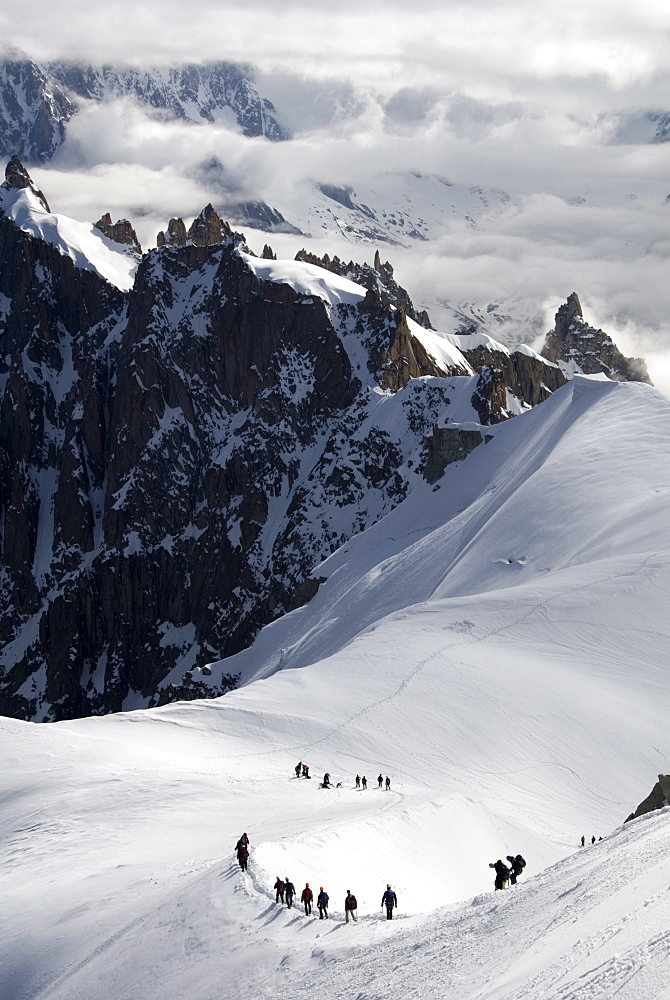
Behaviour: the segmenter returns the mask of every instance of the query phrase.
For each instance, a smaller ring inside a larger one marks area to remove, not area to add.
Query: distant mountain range
[[[250,69],[227,62],[160,67],[137,68],[62,62],[38,63],[22,53],[14,53],[0,62],[0,155],[6,157],[16,154],[30,164],[49,161],[64,140],[67,123],[85,103],[129,96],[151,111],[193,123],[221,121],[235,123],[246,136],[262,136],[273,141],[288,139],[288,134],[278,122],[273,104],[259,94],[253,83]]]

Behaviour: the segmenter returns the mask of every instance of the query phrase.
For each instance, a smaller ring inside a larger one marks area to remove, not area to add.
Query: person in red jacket
[[[356,897],[355,897],[348,888],[344,904],[346,922],[349,922],[350,917],[355,923],[357,919],[356,915],[357,903]]]
[[[305,887],[302,892],[301,897],[301,901],[304,905],[306,915],[311,915],[312,909],[313,892],[309,886],[309,883],[306,883]]]
[[[278,875],[276,881],[274,885],[274,889],[276,890],[276,903],[284,903],[284,898],[285,882]]]

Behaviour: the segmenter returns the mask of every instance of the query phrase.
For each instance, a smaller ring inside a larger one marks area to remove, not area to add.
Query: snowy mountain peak
[[[45,197],[34,185],[27,171],[17,156],[13,156],[6,169],[6,180],[0,187],[0,214],[11,220],[22,231],[57,248],[61,255],[69,258],[78,269],[93,271],[118,288],[126,291],[131,289],[138,263],[139,244],[123,246],[115,236],[109,237],[97,226],[80,222],[51,212]],[[115,225],[129,234],[134,232],[129,223],[120,222]]]
[[[12,191],[30,189],[42,206],[46,212],[51,212],[48,203],[43,193],[35,187],[28,172],[17,155],[15,154],[11,156],[5,170],[5,180],[1,187],[5,190]]]

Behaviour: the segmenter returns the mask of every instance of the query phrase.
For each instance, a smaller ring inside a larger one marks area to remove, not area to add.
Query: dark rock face
[[[424,475],[427,481],[432,484],[438,481],[443,475],[448,465],[461,461],[475,448],[490,438],[481,431],[452,427],[440,427],[436,425],[431,436],[427,441],[427,453],[424,471]]]
[[[143,256],[131,292],[123,293],[92,271],[80,270],[54,247],[21,231],[8,217],[0,218],[0,713],[41,722],[222,693],[236,683],[231,675],[208,684],[205,665],[247,647],[262,626],[310,599],[320,584],[311,571],[334,549],[396,507],[422,477],[436,483],[451,462],[463,459],[487,434],[476,427],[444,427],[454,381],[465,379],[478,401],[482,426],[510,416],[510,392],[520,407],[541,401],[564,378],[556,368],[532,357],[482,356],[475,375],[464,361],[442,368],[412,332],[409,296],[395,283],[390,265],[342,265],[367,292],[358,302],[330,306],[320,299],[257,277],[243,242],[209,205],[187,231],[182,220],[172,220],[164,246]],[[31,182],[20,163],[11,163],[7,182],[22,188]],[[393,419],[378,417],[381,402]]]
[[[547,334],[542,356],[552,362],[560,365],[570,373],[576,372],[586,374],[603,373],[615,381],[639,381],[651,384],[644,360],[639,358],[626,358],[604,331],[589,326],[584,319],[580,302],[576,293],[572,293],[565,304],[559,308],[555,318],[555,329]]]
[[[226,62],[170,67],[157,67],[141,70],[130,67],[95,66],[60,62],[40,65],[21,53],[16,54],[0,63],[0,155],[7,156],[15,152],[28,162],[46,162],[52,157],[65,138],[66,125],[85,101],[101,101],[116,97],[131,96],[149,109],[177,118],[197,122],[214,122],[227,110],[233,112],[243,133],[248,136],[263,136],[272,141],[282,141],[289,136],[278,122],[273,105],[259,94],[252,81],[249,69]]]
[[[511,354],[486,348],[479,347],[463,353],[473,368],[480,373],[471,402],[482,424],[497,423],[512,416],[516,411],[510,408],[508,393],[517,401],[521,401],[528,407],[538,404],[567,382],[567,378],[557,366],[546,364],[539,358],[517,350]]]
[[[97,229],[110,239],[118,243],[131,246],[141,256],[142,250],[134,229],[129,221],[125,219],[119,220],[113,224],[110,213],[105,213],[95,225]]]
[[[658,780],[649,796],[639,804],[636,810],[627,817],[626,822],[653,811],[664,807],[670,804],[670,775],[658,774]]]

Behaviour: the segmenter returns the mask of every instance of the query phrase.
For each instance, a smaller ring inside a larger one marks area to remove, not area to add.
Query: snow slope
[[[139,257],[131,248],[114,242],[106,237],[91,224],[79,222],[69,217],[48,212],[41,201],[29,187],[21,189],[0,190],[0,211],[13,220],[20,229],[56,247],[63,256],[69,257],[78,268],[94,271],[124,292],[133,287],[135,273],[139,263]]]
[[[0,916],[0,995],[25,1000],[291,997],[409,997],[651,1000],[664,995],[669,948],[670,810],[616,828],[667,768],[668,402],[650,387],[578,378],[534,410],[498,427],[494,439],[447,472],[436,488],[419,491],[317,569],[327,580],[310,604],[265,629],[252,649],[224,663],[242,669],[245,686],[219,700],[44,726],[0,719],[0,864],[7,888]],[[277,874],[330,892],[333,920],[326,925],[275,905],[271,888]],[[490,862],[520,850],[529,862],[520,885],[493,896]],[[388,880],[399,894],[398,921],[381,920],[379,897]],[[241,875],[231,855],[242,829],[251,837],[250,872]],[[342,900],[348,887],[358,895],[360,919],[355,926],[342,923]],[[314,781],[292,777],[298,758],[310,763]],[[341,788],[321,789],[318,779],[327,769]],[[376,789],[379,772],[391,777],[391,792]],[[370,780],[366,792],[353,787],[356,772]],[[606,838],[581,850],[580,835]]]

